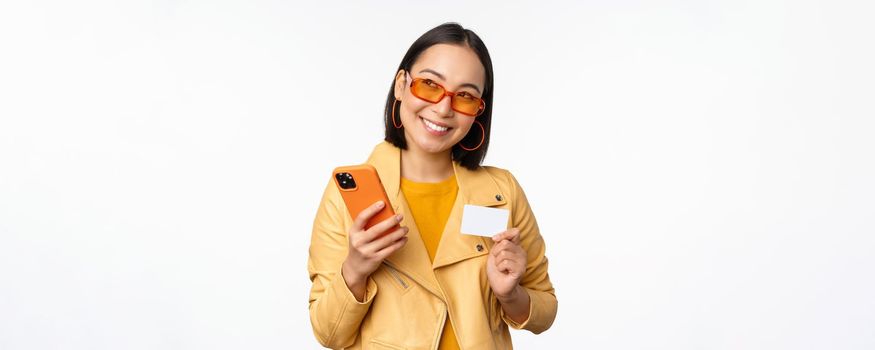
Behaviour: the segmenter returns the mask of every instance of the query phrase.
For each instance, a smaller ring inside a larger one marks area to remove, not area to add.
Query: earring
[[[458,144],[460,147],[467,151],[473,151],[479,149],[485,140],[485,129],[481,123],[477,121],[473,122],[476,123],[481,129],[481,140],[477,146],[473,148],[469,148],[465,147],[460,141]]]
[[[401,100],[396,99],[393,103],[391,114],[392,121],[394,126],[396,129],[400,129],[403,125],[400,121],[400,117],[398,123],[395,122],[395,108],[396,104]]]

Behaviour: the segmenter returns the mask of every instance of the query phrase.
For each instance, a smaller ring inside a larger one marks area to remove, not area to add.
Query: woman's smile
[[[422,121],[423,127],[431,134],[437,136],[445,136],[449,134],[449,131],[454,129],[444,124],[435,122],[419,116]]]

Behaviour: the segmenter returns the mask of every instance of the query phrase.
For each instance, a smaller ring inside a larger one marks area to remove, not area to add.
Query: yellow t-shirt
[[[412,214],[415,224],[419,231],[430,259],[433,262],[437,248],[441,239],[441,236],[455,201],[458,190],[455,174],[447,179],[436,183],[426,183],[414,182],[401,177],[401,188]],[[456,337],[448,317],[441,335],[439,349],[459,349]]]

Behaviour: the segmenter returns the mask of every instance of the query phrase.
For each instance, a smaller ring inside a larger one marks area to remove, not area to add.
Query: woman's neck
[[[445,180],[454,174],[450,150],[438,153],[430,153],[424,151],[409,143],[407,149],[401,151],[401,175],[402,177],[415,182],[439,182]]]

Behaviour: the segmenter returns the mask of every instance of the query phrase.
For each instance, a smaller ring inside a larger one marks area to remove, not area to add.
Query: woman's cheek
[[[470,132],[471,127],[473,123],[473,122],[465,126],[461,125],[458,129],[458,134],[456,135],[456,139],[454,143],[458,143],[466,137],[468,132]]]

